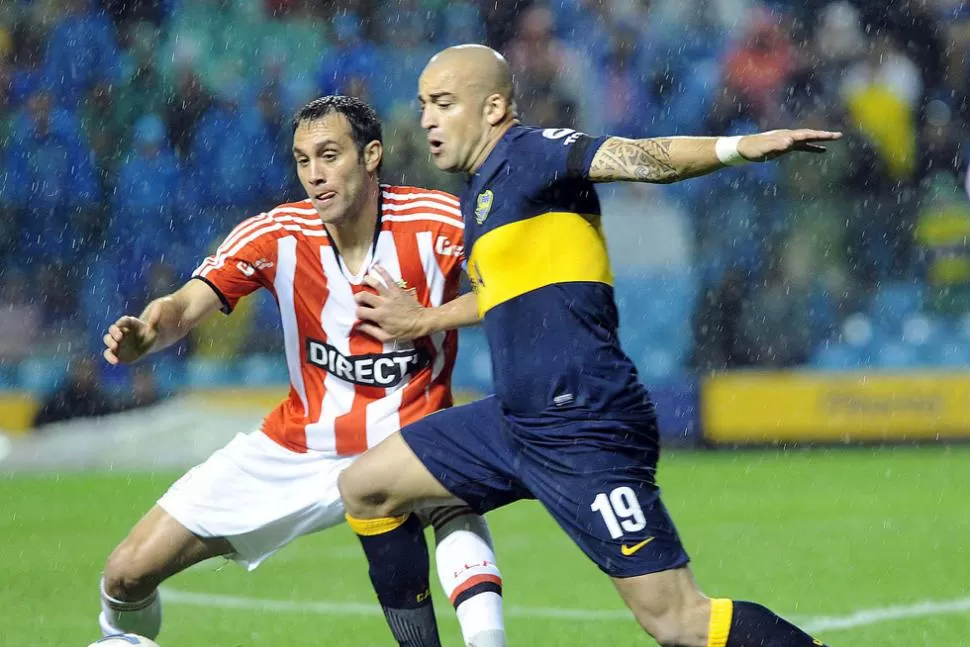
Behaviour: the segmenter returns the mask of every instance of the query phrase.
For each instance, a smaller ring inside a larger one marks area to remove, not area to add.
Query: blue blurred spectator
[[[731,268],[702,289],[692,320],[694,339],[694,350],[691,362],[694,367],[702,371],[712,371],[738,367],[747,364],[743,346],[743,332],[741,326],[744,304],[749,294],[749,283],[746,279],[744,271],[738,268]]]
[[[641,52],[635,31],[625,26],[617,26],[611,33],[611,41],[597,76],[603,108],[603,131],[611,135],[635,138],[645,136],[647,121],[662,107],[653,103],[645,72],[639,66]]]
[[[159,116],[151,114],[140,117],[134,126],[133,145],[118,171],[112,203],[112,213],[105,247],[121,260],[121,264],[135,272],[157,259],[168,259],[180,262],[186,248],[194,250],[195,245],[184,229],[177,201],[179,193],[182,172],[173,151],[167,143],[165,125]]]
[[[288,87],[284,80],[279,77],[266,76],[256,96],[256,106],[263,119],[269,134],[269,139],[273,146],[273,163],[279,166],[284,172],[279,176],[280,186],[270,192],[275,198],[269,201],[284,202],[304,197],[296,173],[291,172],[292,164],[292,140],[291,117],[298,109],[291,106],[295,97],[291,93],[294,87]],[[309,98],[305,101],[301,98],[300,105],[304,105]]]
[[[782,368],[805,363],[808,359],[816,341],[813,337],[809,318],[805,316],[811,297],[810,291],[804,286],[788,280],[780,262],[769,262],[762,284],[745,299],[739,324],[741,343],[741,353],[747,364],[767,367]]]
[[[0,64],[0,148],[6,148],[10,139],[16,116],[16,112],[12,104],[9,91],[9,85],[3,83],[9,79],[10,68]],[[0,265],[4,264],[5,257],[13,252],[15,248],[17,233],[17,210],[8,204],[6,200],[0,200]],[[8,178],[4,159],[0,156],[0,192],[4,192]]]
[[[161,25],[164,19],[170,15],[178,0],[101,0],[106,11],[117,26],[122,29],[129,24],[142,21],[148,21],[157,25]]]
[[[269,77],[278,79],[282,91],[280,95],[281,103],[287,115],[295,113],[302,105],[319,95],[315,77],[322,60],[331,55],[327,23],[316,12],[323,9],[310,0],[291,0],[282,15],[273,20],[263,20],[262,29],[266,32],[262,39],[261,51],[256,52],[263,70],[264,81]],[[281,10],[275,7],[265,9],[269,12]]]
[[[21,21],[13,33],[13,50],[11,60],[14,66],[10,78],[10,100],[15,105],[23,104],[43,84],[44,76],[44,54],[45,46],[43,35],[27,21]]]
[[[120,265],[112,253],[102,253],[92,258],[84,271],[83,283],[81,287],[79,308],[82,313],[86,350],[98,354],[103,348],[102,337],[109,325],[125,314],[137,315],[147,302],[173,292],[188,272],[177,270],[170,260],[164,259],[143,262],[140,266]],[[183,342],[163,351],[160,356],[179,356],[186,346]]]
[[[441,21],[441,27],[436,38],[437,45],[444,47],[468,43],[482,43],[485,37],[485,26],[478,8],[467,2],[454,2],[449,4],[442,10]]]
[[[18,119],[4,155],[5,180],[0,200],[8,213],[16,212],[19,217],[20,252],[27,261],[72,262],[84,249],[90,229],[98,223],[101,192],[90,150],[81,136],[77,118],[65,109],[53,107],[51,93],[39,90],[31,96],[27,108]]]
[[[346,93],[353,86],[363,86],[371,92],[380,84],[382,71],[380,63],[380,55],[376,46],[365,38],[363,32],[363,24],[359,15],[348,11],[339,14],[333,18],[332,25],[334,38],[332,50],[322,59],[317,75],[317,85],[321,94],[337,94]]]
[[[583,43],[584,50],[593,61],[601,61],[609,55],[616,18],[613,3],[600,0],[556,0],[549,5],[555,16],[555,27],[556,35],[566,41],[574,43]]]
[[[262,72],[257,80],[258,88],[257,102],[261,104],[260,108],[268,119],[278,121],[285,131],[289,126],[290,117],[303,105],[317,96],[317,90],[314,75],[301,72],[293,73],[284,52],[277,51],[265,51],[262,60]],[[279,143],[289,151],[289,130]],[[262,105],[266,100],[270,103]]]
[[[189,229],[195,241],[202,243],[224,234],[245,216],[272,206],[286,182],[287,165],[277,155],[266,120],[256,106],[243,80],[231,79],[219,87],[215,104],[206,111],[196,125],[189,156],[192,179],[199,192],[198,197],[207,213],[194,219]]]
[[[282,335],[279,309],[273,296],[267,290],[261,290],[251,296],[249,300],[254,301],[251,323],[245,345],[247,353],[272,355],[283,352],[283,335]]]
[[[172,145],[181,158],[185,159],[189,154],[192,138],[196,125],[212,104],[212,98],[203,86],[200,78],[188,63],[177,65],[173,72],[174,76],[172,90],[168,98],[165,116],[169,131],[172,136]]]
[[[968,135],[965,125],[956,120],[954,110],[950,102],[936,97],[925,105],[922,112],[923,120],[918,139],[918,155],[916,167],[916,178],[924,186],[931,181],[934,174],[942,172],[954,176],[963,176],[969,162],[967,145]]]
[[[170,90],[155,64],[160,38],[160,30],[154,25],[145,21],[129,24],[123,33],[123,40],[126,46],[121,59],[119,80],[112,97],[114,117],[125,128],[123,134],[126,138],[133,123],[142,115],[150,113],[164,114]],[[122,153],[128,149],[128,139],[117,147]]]
[[[624,11],[615,12],[615,19],[637,28],[640,33],[639,39],[644,45],[644,65],[656,73],[663,74],[670,70],[694,67],[705,62],[719,60],[723,55],[733,31],[738,25],[739,11],[728,9],[726,17],[717,8],[723,4],[704,1],[672,0],[667,2],[647,1],[635,1],[630,3]]]
[[[405,12],[395,8],[383,10],[380,17],[384,31],[384,43],[380,49],[382,60],[386,62],[382,67],[380,82],[381,92],[375,99],[379,113],[386,116],[391,114],[395,107],[401,105],[415,105],[415,98],[419,75],[424,66],[438,50],[427,40],[428,22],[422,14],[417,12]]]
[[[161,75],[175,86],[179,74],[187,70],[201,79],[204,88],[211,90],[225,63],[236,68],[236,73],[248,70],[232,57],[227,56],[227,50],[231,45],[236,53],[241,43],[228,41],[233,37],[227,28],[230,20],[228,13],[231,3],[226,0],[197,0],[185,1],[179,0],[176,5],[162,32],[162,39],[156,57],[156,64]],[[256,48],[256,44],[244,40],[242,44],[248,46],[250,51]]]
[[[518,27],[515,38],[508,43],[505,53],[514,76],[516,85],[516,102],[525,122],[547,125],[532,117],[538,105],[546,101],[550,95],[555,95],[559,101],[573,106],[579,113],[579,121],[583,128],[592,132],[603,132],[597,118],[600,113],[585,104],[592,102],[590,62],[579,56],[572,46],[555,35],[555,16],[547,6],[533,5],[521,13],[517,22]]]
[[[117,80],[119,52],[113,25],[104,12],[89,0],[61,0],[59,19],[49,35],[45,69],[46,80],[56,89],[56,96],[59,103],[66,106],[78,105],[92,86],[103,81],[110,83]]]
[[[93,155],[93,160],[103,184],[108,184],[110,174],[116,166],[126,147],[126,133],[128,126],[118,108],[118,86],[101,81],[91,87],[78,109],[78,114],[86,140]]]

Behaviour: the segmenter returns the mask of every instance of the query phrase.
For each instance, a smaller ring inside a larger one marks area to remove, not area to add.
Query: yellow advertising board
[[[703,382],[701,397],[702,426],[704,438],[710,442],[731,444],[745,443],[871,441],[970,437],[970,373],[926,373],[888,374],[785,372],[740,372],[713,376]]]
[[[29,392],[13,391],[0,391],[0,430],[21,433],[30,429],[37,409],[39,405]]]

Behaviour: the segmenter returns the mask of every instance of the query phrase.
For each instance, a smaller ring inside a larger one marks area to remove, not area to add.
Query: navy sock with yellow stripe
[[[346,516],[352,530],[357,534],[369,563],[369,575],[391,631],[400,647],[441,647],[434,615],[429,585],[430,562],[422,525],[415,515],[366,520]]]
[[[709,629],[708,647],[826,647],[822,642],[812,637],[800,629],[763,606],[756,603],[715,598],[712,602],[712,610]]]

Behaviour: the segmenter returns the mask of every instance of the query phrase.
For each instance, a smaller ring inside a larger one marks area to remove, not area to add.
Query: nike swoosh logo
[[[630,547],[625,544],[621,545],[621,553],[625,556],[630,556],[634,554],[642,548],[651,542],[656,538],[654,537],[650,537],[645,540]]]

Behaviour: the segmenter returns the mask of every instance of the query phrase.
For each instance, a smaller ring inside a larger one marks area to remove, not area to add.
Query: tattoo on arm
[[[635,140],[620,138],[609,138],[597,151],[592,162],[588,176],[590,180],[601,182],[620,181],[634,181],[660,183],[670,183],[680,178],[680,173],[672,163],[670,154],[671,138],[661,138]]]

